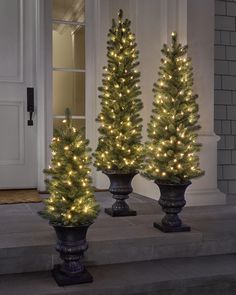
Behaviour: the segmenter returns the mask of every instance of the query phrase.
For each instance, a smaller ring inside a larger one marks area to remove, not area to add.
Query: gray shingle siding
[[[236,0],[216,0],[215,3],[215,126],[215,133],[219,135],[221,139],[218,143],[218,165],[217,169],[218,175],[218,186],[221,191],[230,194],[236,194]]]

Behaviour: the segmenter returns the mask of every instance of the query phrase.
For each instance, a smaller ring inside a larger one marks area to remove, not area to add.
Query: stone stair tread
[[[161,295],[179,294],[184,295],[210,294],[217,295],[219,294],[230,295],[236,294],[236,255],[223,255],[193,258],[181,258],[167,259],[159,261],[148,261],[90,267],[88,268],[95,281],[91,284],[78,285],[65,287],[58,287],[51,276],[50,272],[43,272],[23,274],[0,275],[0,286],[1,294],[8,295],[21,295],[26,294],[43,295],[62,294],[73,295],[77,294],[84,295],[152,295],[156,294]]]
[[[107,264],[128,263],[139,261],[146,261],[178,257],[191,257],[228,254],[234,253],[236,248],[236,206],[220,205],[222,206],[190,207],[184,208],[182,215],[183,221],[192,227],[192,231],[183,233],[163,233],[153,227],[153,222],[161,219],[163,215],[156,201],[138,195],[132,194],[131,199],[133,207],[142,207],[143,213],[133,217],[122,217],[116,218],[106,215],[102,211],[95,223],[89,229],[87,236],[89,248],[85,255],[85,265],[94,266]],[[0,205],[0,274],[40,271],[45,271],[51,269],[55,262],[59,261],[58,254],[55,250],[56,237],[53,228],[44,220],[38,216],[37,212],[42,208],[42,204],[21,204],[17,205]],[[113,202],[109,193],[96,193],[102,207]]]

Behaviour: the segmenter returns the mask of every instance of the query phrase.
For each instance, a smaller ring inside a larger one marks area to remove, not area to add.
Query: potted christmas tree
[[[61,259],[64,260],[63,265],[55,265],[52,273],[59,286],[90,282],[92,281],[92,277],[88,272],[80,261],[81,257],[88,247],[86,240],[86,234],[89,227],[97,216],[99,209],[94,197],[91,185],[90,170],[89,166],[91,163],[91,156],[89,156],[88,140],[84,139],[84,135],[82,131],[76,129],[72,126],[72,122],[68,108],[66,111],[66,119],[62,121],[64,123],[60,129],[55,130],[55,135],[50,146],[52,154],[51,166],[44,171],[49,177],[46,181],[47,187],[50,197],[45,200],[45,209],[39,213],[45,218],[48,219],[55,230],[58,239],[56,249],[60,254]]]
[[[149,139],[146,144],[146,157],[142,174],[149,179],[153,179],[159,187],[161,195],[159,201],[159,203],[166,214],[160,224],[156,222],[154,226],[165,232],[189,231],[190,227],[182,224],[178,214],[186,203],[184,195],[186,188],[191,184],[190,179],[203,175],[204,173],[199,167],[199,159],[198,154],[201,145],[196,141],[198,136],[197,132],[200,128],[197,122],[199,118],[198,109],[198,104],[196,103],[197,95],[192,93],[193,81],[193,75],[190,58],[186,57],[187,51],[187,46],[183,46],[178,42],[176,33],[172,33],[171,44],[169,48],[165,43],[162,50],[164,57],[161,62],[159,78],[153,89],[154,96],[153,109],[147,131]]]
[[[143,106],[140,97],[140,86],[138,85],[140,74],[136,68],[139,64],[138,57],[137,45],[135,41],[135,37],[130,28],[131,22],[127,19],[123,20],[123,12],[119,9],[118,16],[118,23],[113,19],[112,26],[108,34],[107,50],[108,64],[104,69],[103,78],[103,86],[99,87],[101,103],[101,111],[97,119],[100,124],[99,131],[100,135],[97,148],[94,154],[96,167],[109,177],[110,181],[110,186],[109,190],[113,195],[116,200],[111,209],[106,207],[105,212],[113,216],[121,216],[136,215],[135,211],[130,209],[125,200],[132,191],[131,181],[138,172],[142,159],[142,149],[141,140],[142,120],[139,113]]]

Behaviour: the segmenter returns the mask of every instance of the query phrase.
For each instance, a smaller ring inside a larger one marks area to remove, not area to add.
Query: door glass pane
[[[85,27],[80,25],[72,25],[58,24],[54,24],[53,35],[53,68],[58,68],[85,69]]]
[[[77,21],[84,22],[84,0],[53,0],[53,19],[57,19],[71,21]]]
[[[66,107],[70,108],[72,115],[83,116],[85,115],[85,73],[71,72],[54,71],[53,74],[53,115],[56,116],[60,115],[64,115]]]
[[[72,123],[73,127],[74,127],[78,129],[80,128],[84,128],[85,126],[85,120],[83,119],[72,119]],[[63,123],[63,121],[62,123],[63,119],[60,119],[54,118],[53,124],[54,130],[55,128],[57,129],[61,128],[60,127]]]

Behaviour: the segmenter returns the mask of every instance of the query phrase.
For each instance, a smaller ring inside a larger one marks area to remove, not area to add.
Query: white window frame
[[[37,143],[38,149],[37,153],[38,167],[38,175],[37,186],[39,191],[45,191],[44,175],[43,170],[49,165],[51,157],[51,153],[49,145],[53,136],[53,118],[52,95],[52,7],[52,0],[36,0],[36,85],[37,107]],[[101,78],[97,71],[101,66],[97,58],[100,55],[98,43],[106,41],[101,39],[100,30],[100,25],[101,21],[99,15],[100,0],[85,0],[85,24],[86,28],[85,35],[85,46],[86,50],[85,59],[85,69],[86,73],[85,86],[85,122],[86,136],[90,141],[90,145],[93,151],[96,147],[98,135],[95,119],[97,115],[99,107],[97,86]],[[97,172],[93,168],[92,175],[94,180],[94,185],[96,185],[97,179]]]

